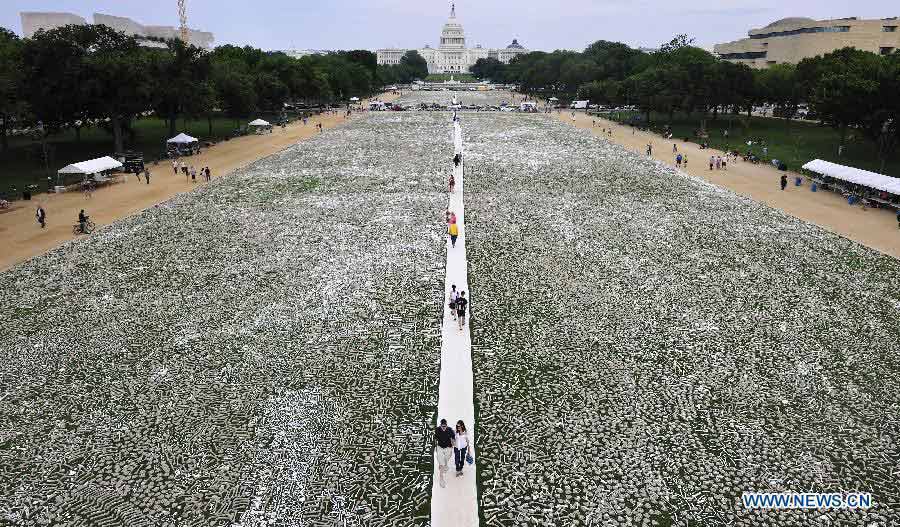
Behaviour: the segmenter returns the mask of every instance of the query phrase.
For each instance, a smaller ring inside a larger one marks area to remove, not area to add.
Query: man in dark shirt
[[[86,224],[88,220],[88,217],[85,213],[84,209],[81,209],[78,216],[79,226],[80,224],[80,229],[82,233],[86,233]]]
[[[457,317],[459,324],[459,328],[462,329],[465,324],[466,312],[467,305],[468,301],[465,296],[465,292],[460,292],[459,298],[458,298],[456,303]]]
[[[442,488],[446,486],[444,475],[449,469],[448,466],[449,461],[453,456],[453,445],[455,438],[455,433],[453,429],[447,426],[447,420],[442,418],[439,425],[435,430],[434,436],[436,443],[436,451],[439,468],[439,483]]]

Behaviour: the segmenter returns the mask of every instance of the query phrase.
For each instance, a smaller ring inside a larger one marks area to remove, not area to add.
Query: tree
[[[215,75],[214,80],[215,91],[225,113],[229,117],[235,119],[236,125],[239,118],[246,117],[257,109],[257,94],[254,84],[253,79],[243,73],[237,72],[233,74]]]
[[[840,145],[844,146],[848,127],[862,123],[866,112],[873,111],[869,106],[879,93],[879,79],[880,57],[872,53],[850,48],[844,48],[822,56],[801,61],[797,68],[804,84],[809,87],[809,100],[811,108],[827,123],[840,132]]]
[[[897,95],[900,91],[900,55],[895,55],[891,57],[879,58],[879,65],[877,73],[877,87],[873,97],[867,101],[867,108],[862,112],[859,124],[860,128],[864,134],[875,142],[880,163],[880,170],[884,172],[886,162],[891,156],[900,142],[900,100]]]
[[[504,82],[506,77],[506,65],[495,58],[479,58],[474,65],[470,67],[470,72],[476,78],[484,80],[490,80],[494,82]]]
[[[406,68],[409,75],[415,79],[425,79],[428,75],[428,70],[427,61],[415,51],[412,50],[405,53],[401,58],[400,65]]]
[[[207,88],[204,84],[208,81],[211,69],[210,57],[204,50],[192,45],[187,45],[179,40],[172,40],[167,43],[167,49],[156,52],[153,70],[156,78],[160,79],[159,88],[156,93],[154,106],[159,115],[165,116],[169,125],[169,135],[176,135],[177,117],[190,114],[194,115],[203,114],[203,109],[198,106],[211,100],[202,94]]]
[[[3,151],[8,150],[8,142],[7,131],[11,120],[24,112],[25,106],[21,96],[24,82],[22,71],[22,42],[16,34],[4,28],[0,28],[0,139]]]
[[[90,118],[109,121],[116,151],[124,150],[123,130],[128,129],[134,116],[150,107],[154,81],[149,70],[150,61],[147,52],[140,47],[134,38],[103,25],[71,25],[49,31],[40,31],[26,43],[23,54],[27,92],[31,106],[45,125],[45,130],[74,125],[76,121]]]
[[[582,55],[593,61],[599,69],[597,77],[601,80],[613,79],[619,81],[623,80],[629,76],[643,70],[651,64],[650,56],[642,51],[636,50],[622,43],[599,40],[588,46]]]
[[[758,70],[757,74],[761,99],[773,105],[775,109],[774,115],[790,119],[794,116],[803,96],[802,89],[797,77],[797,69],[795,65],[782,63],[763,70]]]
[[[26,40],[22,49],[23,83],[23,90],[28,104],[37,119],[43,124],[45,133],[59,129],[78,120],[86,119],[87,102],[83,86],[85,76],[83,59],[92,45],[84,26],[65,26],[49,31],[39,31],[30,39]]]

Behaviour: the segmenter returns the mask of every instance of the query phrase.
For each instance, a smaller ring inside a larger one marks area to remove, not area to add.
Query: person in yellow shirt
[[[455,248],[455,244],[457,240],[459,232],[457,223],[454,222],[449,225],[448,232],[450,236],[451,242],[452,247]]]

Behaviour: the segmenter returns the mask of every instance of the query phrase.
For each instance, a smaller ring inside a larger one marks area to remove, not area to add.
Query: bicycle
[[[82,234],[90,234],[95,230],[96,226],[92,221],[89,220],[84,223],[84,230],[82,231],[81,223],[77,223],[73,225],[73,234],[77,235]]]

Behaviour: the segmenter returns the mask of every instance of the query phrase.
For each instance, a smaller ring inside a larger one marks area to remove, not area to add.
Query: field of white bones
[[[452,154],[450,113],[409,111],[372,113],[0,274],[0,525],[304,527],[428,526],[444,286],[446,181]],[[543,115],[463,112],[466,215],[481,521],[482,526],[891,526],[900,513],[900,262],[789,216],[675,171]],[[743,491],[871,491],[876,505],[868,511],[750,512],[739,504]],[[462,104],[514,103],[508,93],[457,93]],[[452,92],[414,92],[399,102],[449,104]]]
[[[609,526],[762,526],[859,525],[887,527],[900,516],[900,354],[900,262],[769,208],[685,175],[542,116],[471,113],[462,115],[466,153],[466,222],[481,487],[481,507],[487,525],[586,525]],[[868,511],[761,512],[743,510],[739,498],[744,491],[871,492],[876,505]]]

